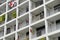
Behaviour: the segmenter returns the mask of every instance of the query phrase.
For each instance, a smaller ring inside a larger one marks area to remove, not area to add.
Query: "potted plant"
[[[1,16],[0,17],[0,22],[3,22],[5,19],[5,15]]]
[[[16,11],[13,11],[12,13],[12,17],[15,18],[16,18]]]
[[[41,40],[47,40],[44,38],[46,37],[39,39]]]
[[[5,15],[2,16],[3,22],[5,19]]]

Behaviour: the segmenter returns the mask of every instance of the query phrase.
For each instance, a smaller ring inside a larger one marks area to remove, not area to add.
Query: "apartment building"
[[[60,40],[60,0],[0,0],[0,40]]]

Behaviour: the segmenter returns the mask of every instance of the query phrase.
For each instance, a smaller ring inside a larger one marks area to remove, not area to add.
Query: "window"
[[[26,40],[29,40],[29,32],[27,32],[26,35]]]
[[[56,23],[56,28],[57,30],[60,29],[60,20],[57,20]]]
[[[45,29],[45,26],[41,26],[43,27],[40,27],[36,29],[37,33],[37,36],[40,36],[45,33],[41,33],[43,32],[41,31]]]
[[[26,12],[30,11],[29,10],[28,6],[26,9]]]
[[[43,10],[40,14],[40,19],[44,18],[44,12]]]
[[[42,4],[43,4],[43,0],[35,2],[36,6],[36,7]]]
[[[40,16],[40,19],[44,18],[44,11],[43,11],[38,14],[34,16],[37,16],[35,17]]]
[[[7,28],[7,34],[10,33],[11,29],[9,28]]]
[[[58,10],[57,9],[59,10],[60,8],[60,4],[58,4],[54,6],[54,10]]]
[[[60,20],[58,20],[57,19],[56,24],[60,23]]]
[[[27,37],[29,34],[29,32],[27,32],[26,35]]]
[[[58,37],[58,40],[60,40],[60,37]]]

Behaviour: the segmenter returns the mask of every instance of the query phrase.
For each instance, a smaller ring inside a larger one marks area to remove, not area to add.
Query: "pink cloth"
[[[9,2],[9,6],[12,7],[14,6],[14,2],[10,1],[12,2]]]

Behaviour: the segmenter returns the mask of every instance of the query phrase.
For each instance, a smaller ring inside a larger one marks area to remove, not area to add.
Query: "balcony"
[[[31,11],[32,19],[32,23],[33,23],[44,18],[44,7],[42,7],[38,9],[32,12]]]
[[[35,24],[36,25],[31,26],[30,33],[31,31],[31,37],[32,39],[43,35],[45,34],[45,25],[44,20],[43,22]]]
[[[5,2],[7,1],[5,0],[0,0],[0,5]]]
[[[27,1],[26,3],[18,7],[19,12],[18,15],[19,16],[24,14],[29,11],[29,3]]]
[[[25,27],[29,25],[29,15],[28,14],[18,19],[18,29]]]
[[[59,33],[49,36],[49,40],[60,40],[60,33]]]
[[[0,28],[0,37],[4,36],[4,26],[3,26],[1,27]]]
[[[15,0],[7,0],[10,1],[17,1]]]
[[[5,11],[6,13],[6,4],[4,4],[4,5],[0,7],[0,15],[4,13]]]
[[[17,13],[16,15],[16,9],[13,10],[7,13],[7,21],[9,21],[15,18],[16,18]]]
[[[5,40],[15,40],[15,34],[11,35],[5,38]]]
[[[5,22],[5,14],[1,16],[0,17],[0,25],[4,24]]]
[[[48,16],[52,15],[58,12],[60,12],[60,0],[56,0],[46,5],[47,15]]]
[[[6,25],[7,26],[6,30],[6,34],[8,34],[14,32],[16,29],[16,21],[14,21]]]
[[[50,0],[45,0],[45,2],[52,1]]]
[[[43,4],[43,0],[31,0],[32,6],[31,5],[32,8],[30,9],[33,9],[37,7],[38,7],[38,6]]]
[[[18,33],[18,40],[29,40],[29,28],[23,30],[19,32]]]
[[[4,40],[2,39],[0,39],[0,40]]]
[[[23,3],[23,2],[27,0],[19,0],[19,4]]]
[[[48,30],[49,34],[51,32],[57,31],[55,30],[60,30],[60,14],[58,15],[53,17],[49,19],[48,20]]]

